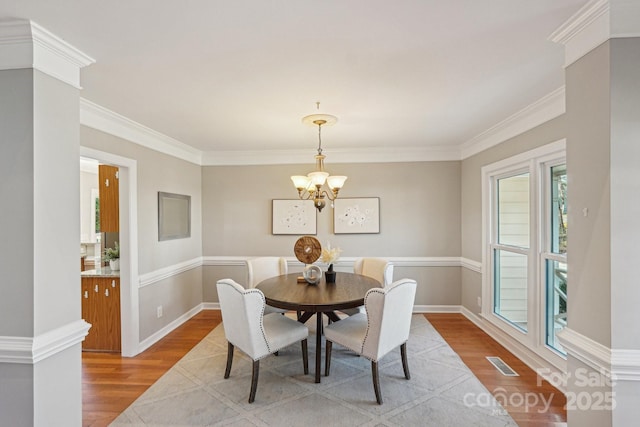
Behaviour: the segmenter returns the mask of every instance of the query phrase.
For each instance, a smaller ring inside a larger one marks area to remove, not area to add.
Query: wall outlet
[[[161,305],[157,307],[157,318],[161,318],[163,315],[163,306]]]
[[[482,305],[482,300],[480,296],[478,296],[477,299],[477,304],[480,308]]]

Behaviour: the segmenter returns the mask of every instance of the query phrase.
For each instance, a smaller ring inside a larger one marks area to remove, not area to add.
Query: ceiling
[[[82,97],[203,152],[307,150],[311,159],[317,145],[317,130],[302,124],[301,117],[316,112],[316,102],[320,100],[320,111],[338,116],[338,124],[323,130],[323,147],[329,156],[332,150],[396,149],[457,147],[564,85],[564,47],[548,40],[549,35],[582,7],[587,0],[406,0],[402,1],[362,0],[243,0],[231,1],[209,0],[108,2],[103,0],[0,0],[0,18],[30,19],[96,60],[81,71]]]

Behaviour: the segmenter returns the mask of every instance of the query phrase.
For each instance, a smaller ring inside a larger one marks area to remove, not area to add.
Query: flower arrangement
[[[337,261],[342,251],[340,248],[331,248],[329,243],[326,248],[322,248],[321,257],[322,262],[329,265],[328,271],[333,271],[333,263]]]
[[[107,261],[115,260],[119,259],[120,254],[119,253],[119,246],[118,242],[114,242],[114,248],[107,247],[104,251],[104,260]]]

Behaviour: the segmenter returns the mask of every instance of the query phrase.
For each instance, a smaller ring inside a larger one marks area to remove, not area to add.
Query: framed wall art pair
[[[379,198],[339,198],[333,201],[333,222],[334,234],[367,234],[380,232],[380,217]],[[313,200],[284,200],[274,199],[272,206],[272,234],[315,235],[317,231],[317,210],[314,206]]]

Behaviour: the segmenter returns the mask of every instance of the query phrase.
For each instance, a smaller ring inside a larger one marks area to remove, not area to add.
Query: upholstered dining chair
[[[359,274],[371,277],[377,280],[385,287],[393,282],[393,275],[394,267],[392,263],[385,259],[381,258],[359,258],[355,260],[353,270],[355,274]],[[341,310],[344,313],[350,316],[359,313],[364,313],[364,306],[354,308]]]
[[[257,257],[245,261],[247,273],[247,278],[246,283],[248,288],[253,288],[262,281],[275,276],[287,274],[288,270],[286,259],[282,257]],[[274,307],[267,305],[265,309],[265,313],[286,313],[287,310]]]
[[[229,378],[233,359],[234,348],[237,347],[253,360],[251,388],[248,403],[254,403],[259,373],[259,363],[261,359],[301,340],[304,373],[308,375],[308,362],[307,339],[309,331],[306,326],[288,317],[276,313],[264,314],[265,298],[262,292],[258,289],[246,289],[231,279],[225,279],[217,281],[217,289],[222,316],[224,332],[228,343],[227,361],[224,378]]]
[[[370,360],[372,369],[373,385],[376,398],[378,405],[383,403],[380,387],[378,368],[378,361],[395,348],[400,346],[402,363],[405,377],[409,381],[410,375],[407,358],[406,344],[409,337],[413,307],[416,290],[416,281],[411,279],[401,279],[384,288],[374,288],[369,290],[365,297],[365,307],[366,313],[359,313],[324,327],[324,332],[326,340],[325,375],[329,377],[332,347],[333,342],[343,346]]]

